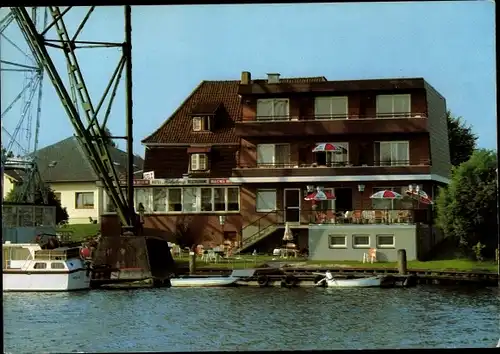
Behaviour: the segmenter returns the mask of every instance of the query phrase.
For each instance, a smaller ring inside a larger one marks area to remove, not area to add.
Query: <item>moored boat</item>
[[[325,274],[325,278],[321,279],[320,281],[315,284],[319,286],[322,285],[326,282],[326,287],[381,287],[384,276],[378,276],[362,278],[352,279],[344,279],[334,278],[331,272],[327,271]]]
[[[226,277],[195,277],[173,278],[170,279],[170,283],[172,287],[222,287],[235,285],[239,278],[230,276]]]
[[[76,247],[70,248],[65,247],[52,249],[43,249],[40,245],[36,243],[14,244],[7,242],[2,245],[3,251],[3,291],[7,292],[24,291],[40,292],[49,291],[61,291],[84,290],[90,288],[90,270],[85,262],[80,256],[80,248]]]

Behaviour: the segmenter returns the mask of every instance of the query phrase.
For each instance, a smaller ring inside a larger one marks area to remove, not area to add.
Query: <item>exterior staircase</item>
[[[267,237],[283,226],[279,219],[275,217],[276,213],[275,212],[271,212],[256,220],[242,229],[242,239],[240,247],[239,247],[233,251],[233,254],[238,254],[246,250],[253,245]]]

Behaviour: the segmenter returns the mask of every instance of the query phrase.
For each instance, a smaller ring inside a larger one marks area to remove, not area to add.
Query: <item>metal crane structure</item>
[[[173,263],[166,240],[140,235],[134,204],[133,171],[132,69],[131,14],[131,6],[124,6],[124,40],[120,42],[107,42],[96,40],[82,40],[78,39],[85,27],[89,26],[91,15],[97,11],[95,6],[90,6],[76,27],[74,20],[66,20],[73,7],[60,7],[52,6],[47,8],[50,18],[47,25],[39,30],[28,10],[22,7],[11,7],[11,12],[38,63],[42,65],[55,90],[74,129],[77,138],[104,190],[116,208],[116,212],[122,226],[122,232],[116,235],[102,235],[93,261],[95,266],[114,270],[114,279],[139,280],[147,278],[164,279]],[[111,160],[106,141],[105,129],[124,71],[125,75],[126,137],[119,137],[126,140],[128,160],[127,167],[127,191],[124,193],[122,184]],[[121,55],[101,98],[96,105],[86,82],[77,53],[79,48],[85,48],[87,51],[101,49],[98,59],[105,60],[101,48],[113,48],[121,50]],[[55,50],[64,56],[68,78],[66,84],[49,50]],[[105,274],[104,279],[109,280],[110,274]],[[76,7],[80,12],[83,7]],[[73,27],[77,28],[73,31],[69,30]]]
[[[19,34],[14,21],[13,13],[9,11],[0,19],[0,43],[1,47],[0,68],[2,75],[2,79],[9,87],[2,96],[7,102],[2,106],[6,107],[1,111],[2,147],[1,161],[2,169],[2,183],[4,170],[13,170],[23,175],[20,193],[14,195],[16,203],[35,203],[35,192],[40,192],[44,202],[47,203],[47,195],[40,177],[35,154],[38,148],[38,141],[40,125],[42,93],[44,72],[43,67],[35,58],[33,53],[29,49],[24,47],[17,41],[12,39],[12,35]],[[48,12],[41,8],[31,8],[31,17],[35,26],[40,27],[46,25]],[[14,83],[20,83],[23,76],[24,77],[21,87],[17,90],[10,87]],[[5,97],[12,93],[13,97]]]

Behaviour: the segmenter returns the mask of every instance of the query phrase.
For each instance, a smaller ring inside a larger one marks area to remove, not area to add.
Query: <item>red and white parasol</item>
[[[318,201],[331,200],[335,199],[335,195],[332,193],[323,191],[322,189],[318,188],[317,191],[311,193],[307,195],[304,199],[307,201]]]
[[[405,194],[413,199],[417,200],[419,203],[428,204],[433,204],[433,202],[426,192],[420,189],[419,186],[414,187],[410,185],[408,189],[408,190],[405,191]]]
[[[389,190],[384,190],[375,193],[371,196],[369,197],[372,199],[401,199],[402,197],[402,195],[396,192]]]
[[[347,150],[343,147],[338,145],[336,145],[329,143],[319,143],[321,144],[317,144],[315,148],[314,147],[313,152],[324,152],[328,151],[335,152],[343,152]]]

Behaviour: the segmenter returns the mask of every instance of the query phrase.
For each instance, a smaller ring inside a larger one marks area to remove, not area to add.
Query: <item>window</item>
[[[154,188],[152,189],[153,199],[153,212],[166,212],[167,210],[167,189],[165,188]]]
[[[399,95],[378,95],[376,101],[376,109],[377,117],[410,117],[411,111],[411,95],[407,94],[401,94]]]
[[[61,192],[54,192],[55,199],[59,201],[60,203],[61,201]]]
[[[315,119],[346,119],[348,116],[348,96],[333,96],[331,97],[317,97],[315,100]]]
[[[346,166],[349,161],[349,143],[345,142],[340,142],[336,143],[330,143],[336,146],[342,147],[345,149],[341,151],[335,151],[317,152],[315,153],[316,159],[316,163],[320,166],[332,166],[330,167]]]
[[[228,189],[227,187],[227,210],[230,211],[239,211],[239,188],[234,188],[229,187]]]
[[[289,120],[289,99],[257,99],[257,106],[256,119],[259,121],[264,121],[268,120],[272,121],[277,120]]]
[[[196,212],[197,210],[197,198],[198,198],[197,194],[198,188],[192,187],[188,187],[190,188],[183,188],[183,195],[182,193],[183,199],[182,204],[183,208],[183,212]]]
[[[94,193],[92,192],[79,192],[75,193],[75,208],[78,209],[93,209],[94,207]]]
[[[376,236],[377,242],[377,248],[395,248],[395,239],[394,235],[378,235]]]
[[[315,202],[317,206],[317,211],[323,211],[334,210],[335,208],[335,200],[333,199],[329,200],[325,200],[317,201]],[[329,193],[334,194],[334,189],[332,188],[323,188],[323,190],[325,193]]]
[[[290,164],[290,144],[257,144],[257,163],[258,167],[288,167]]]
[[[38,262],[34,264],[34,269],[45,269],[47,268],[47,264],[44,262]]]
[[[51,269],[65,269],[65,267],[64,263],[60,262],[52,262],[51,265]]]
[[[206,171],[208,168],[208,156],[205,154],[191,154],[191,164],[190,162],[191,171]]]
[[[136,207],[136,211],[139,212],[141,204],[144,209],[144,212],[151,212],[152,210],[151,200],[150,196],[151,190],[150,188],[134,188],[134,200]]]
[[[210,117],[208,116],[200,116],[196,117],[193,117],[193,131],[209,131],[211,127],[210,126]]]
[[[277,190],[261,189],[257,190],[256,197],[256,212],[268,212],[273,211],[277,209],[276,201],[277,201]]]
[[[157,187],[135,188],[135,206],[138,211],[139,202],[143,204],[146,213],[156,212],[161,213],[178,213],[183,212],[187,213],[234,212],[238,212],[240,208],[239,187],[214,187],[210,186],[194,187]],[[106,193],[104,196],[104,203],[109,203],[109,198]]]
[[[222,188],[214,188],[214,210],[217,211],[224,211],[225,209],[225,196],[224,189]]]
[[[346,235],[329,235],[329,248],[346,248],[347,246],[347,239]]]
[[[353,235],[353,248],[369,248],[370,246],[370,236],[368,235]]]
[[[375,142],[374,151],[375,157],[374,155],[375,164],[381,166],[397,166],[408,165],[410,164],[409,147],[409,141],[387,141],[385,142]]]
[[[180,212],[183,210],[182,199],[182,188],[172,188],[168,189],[168,211],[171,212]]]
[[[398,193],[402,195],[403,199],[392,200],[390,199],[371,199],[372,203],[372,208],[375,209],[391,210],[395,209],[406,210],[413,208],[413,199],[406,197],[405,192],[408,187],[404,187],[381,187],[373,188],[373,194],[380,191],[386,190],[390,190]]]
[[[213,189],[211,188],[201,188],[200,197],[201,195],[201,211],[213,211],[212,195]]]

